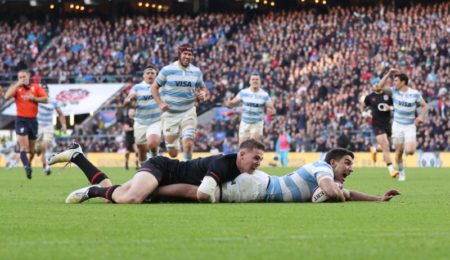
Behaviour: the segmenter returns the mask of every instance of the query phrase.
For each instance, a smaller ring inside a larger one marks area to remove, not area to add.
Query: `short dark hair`
[[[257,149],[264,150],[265,148],[264,144],[259,141],[258,141],[254,139],[249,139],[241,143],[239,148],[242,149],[251,149],[249,150]]]
[[[17,72],[18,73],[26,73],[30,75],[31,75],[31,72],[29,70],[25,69],[22,69]]]
[[[405,85],[409,85],[408,84],[409,79],[407,75],[403,73],[399,73],[395,75],[394,78],[398,78],[401,81],[405,82]]]
[[[153,70],[157,71],[157,68],[153,65],[149,65],[145,67],[143,71],[144,72],[149,69],[153,69]]]
[[[347,155],[351,156],[353,160],[354,158],[354,154],[350,150],[342,148],[336,148],[331,150],[326,154],[325,161],[329,164],[330,164],[332,159],[336,160],[340,160],[343,157]]]

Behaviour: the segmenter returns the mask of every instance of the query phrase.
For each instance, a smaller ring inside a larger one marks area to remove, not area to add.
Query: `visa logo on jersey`
[[[192,87],[192,83],[188,81],[175,81],[177,87]]]
[[[397,104],[401,106],[408,107],[413,107],[413,103],[411,103],[403,101],[398,101]]]

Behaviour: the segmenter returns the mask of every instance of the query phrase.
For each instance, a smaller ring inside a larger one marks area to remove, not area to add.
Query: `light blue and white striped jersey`
[[[131,89],[129,94],[136,94],[136,112],[134,120],[141,125],[149,126],[154,123],[160,120],[161,116],[161,111],[158,105],[153,98],[151,91],[151,85],[146,83],[143,80],[141,83],[135,84]]]
[[[54,99],[50,97],[47,104],[42,103],[38,103],[38,114],[37,119],[39,128],[45,127],[53,125],[53,116],[56,109],[60,107],[58,102]]]
[[[238,95],[242,101],[242,115],[241,117],[243,122],[250,124],[261,122],[264,118],[264,113],[266,105],[270,99],[270,98],[267,92],[261,89],[257,93],[253,92],[250,88],[245,88],[238,93]]]
[[[305,165],[292,173],[284,176],[270,176],[270,183],[266,191],[265,201],[286,202],[306,202],[311,201],[312,193],[319,187],[318,183],[321,178],[328,177],[334,178],[334,174],[331,165],[323,161],[319,161]]]
[[[409,88],[406,92],[399,91],[395,87],[391,87],[394,110],[394,122],[404,125],[410,125],[415,123],[416,114],[416,110],[418,106],[423,100],[421,93],[417,90]]]
[[[194,105],[196,97],[195,93],[195,89],[204,85],[202,73],[199,68],[191,64],[186,69],[182,68],[178,61],[176,61],[162,68],[158,74],[156,81],[161,87],[160,92],[162,100],[170,106],[168,112],[173,113],[179,113],[184,112],[192,108]]]

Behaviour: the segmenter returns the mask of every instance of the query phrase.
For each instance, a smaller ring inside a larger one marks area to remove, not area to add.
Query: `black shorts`
[[[387,137],[390,138],[392,134],[391,127],[390,123],[385,126],[376,125],[378,126],[373,125],[373,131],[375,135],[376,136],[384,134],[387,134]]]
[[[161,156],[156,156],[146,161],[137,172],[143,171],[147,171],[151,174],[155,176],[158,181],[160,186],[182,183],[196,185],[200,185],[201,180],[199,180],[198,173],[196,170],[192,170],[192,167],[187,163]]]
[[[134,145],[134,137],[133,139],[125,138],[125,146],[128,152],[132,152],[133,153],[135,152]]]
[[[15,124],[15,130],[17,135],[23,136],[27,136],[30,138],[28,139],[36,140],[37,138],[38,128],[38,124],[36,118],[32,118],[16,117]]]

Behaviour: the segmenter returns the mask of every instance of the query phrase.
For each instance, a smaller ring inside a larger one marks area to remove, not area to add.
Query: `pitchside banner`
[[[125,85],[121,83],[117,84],[49,84],[49,96],[57,100],[60,104],[61,108],[65,115],[72,115],[87,114],[95,111],[107,100]],[[16,115],[16,107],[14,103],[4,110],[2,114],[14,116]]]
[[[450,167],[450,153],[446,152],[438,153],[427,152],[423,153],[417,153],[413,156],[407,156],[405,162],[406,167]],[[89,160],[95,165],[99,167],[124,167],[124,154],[116,153],[88,153]],[[321,153],[295,153],[293,152],[289,154],[289,167],[299,167],[305,164],[317,161],[323,158],[325,154]],[[371,153],[355,153],[354,167],[386,167],[385,163],[383,162],[381,153],[378,153],[379,160],[375,163],[371,160]],[[273,152],[268,152],[264,154],[264,160],[262,163],[262,167],[272,167],[280,165],[279,161],[275,160],[274,159],[277,154]],[[212,155],[212,153],[194,153],[193,157],[196,158]],[[41,164],[39,160],[35,159],[33,163],[35,167],[41,167]],[[4,158],[0,155],[0,167],[4,167],[5,163]],[[134,162],[134,154],[131,154],[130,158],[130,162]],[[391,158],[394,158],[394,154],[391,154]],[[178,157],[181,159],[182,155]],[[59,165],[63,166],[64,164]]]

